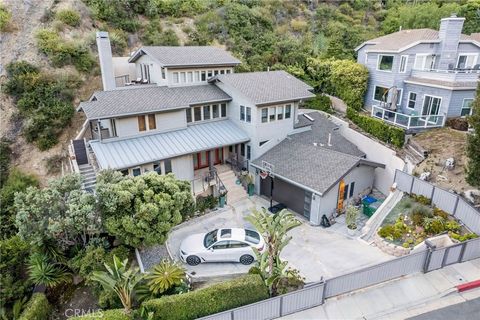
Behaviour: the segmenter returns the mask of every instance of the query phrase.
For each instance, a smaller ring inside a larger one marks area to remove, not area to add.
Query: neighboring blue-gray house
[[[412,129],[443,126],[447,118],[471,115],[471,107],[480,73],[480,32],[468,36],[461,33],[465,18],[453,16],[441,20],[440,30],[424,29],[403,30],[364,42],[356,48],[358,56],[357,61],[367,67],[370,75],[368,88],[365,99],[365,105],[371,109],[372,115],[399,126]]]

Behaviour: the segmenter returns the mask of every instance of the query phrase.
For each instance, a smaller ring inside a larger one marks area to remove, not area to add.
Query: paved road
[[[471,320],[480,318],[480,298],[475,299],[471,300],[465,302],[456,304],[429,312],[413,317],[407,319],[411,320],[449,320],[453,319],[458,320]]]

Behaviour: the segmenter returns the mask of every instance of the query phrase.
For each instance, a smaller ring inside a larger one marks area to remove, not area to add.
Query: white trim
[[[406,73],[408,62],[409,55],[401,55],[400,58],[399,67],[398,72],[401,73]],[[401,71],[402,63],[403,58],[405,58],[404,71]]]
[[[397,89],[397,106],[401,106],[403,98],[403,88],[398,89],[397,87],[396,91]],[[400,91],[400,95],[398,95],[398,91]],[[399,96],[399,100],[398,98]]]
[[[426,43],[439,43],[442,41],[438,40],[421,40],[412,43],[404,47],[400,48],[397,50],[387,50],[377,49],[377,50],[373,48],[373,50],[365,51],[369,53],[371,53],[369,52],[376,53],[400,53],[415,46],[419,44]],[[371,44],[379,44],[377,43],[368,43]]]
[[[462,39],[458,41],[460,42],[458,43],[470,43],[475,45],[479,47],[480,47],[480,42],[472,39],[468,40],[469,39]]]
[[[407,102],[406,107],[406,108],[411,110],[415,110],[415,107],[418,101],[418,93],[413,91],[409,91],[408,94]],[[409,103],[411,99],[410,98],[410,94],[413,93],[416,95],[415,100],[415,106],[413,108],[409,107]]]
[[[435,99],[436,98],[440,100],[440,102],[438,108],[438,114],[434,114],[437,115],[441,114],[440,113],[443,100],[443,97],[439,96],[436,96],[428,94],[425,94],[424,93],[422,102],[420,115],[424,116],[423,115],[423,111],[425,100],[425,99],[427,96]],[[432,114],[430,114],[425,115],[428,116]]]
[[[445,86],[437,84],[424,83],[422,82],[412,81],[407,79],[403,81],[406,83],[418,85],[437,88],[444,89],[452,91],[472,90],[476,90],[476,86],[468,87],[453,87]]]
[[[380,85],[373,85],[373,93],[372,100],[375,101],[380,102],[384,102],[380,100],[376,100],[375,97],[375,90],[376,92],[375,88],[377,87],[386,88],[388,93],[389,88],[388,86],[386,87],[384,87]],[[387,98],[388,100],[388,95]]]
[[[478,53],[458,53],[457,60],[454,67],[459,68],[458,64],[461,56],[473,56],[475,57],[473,61],[472,66],[468,67],[465,66],[465,70],[467,68],[472,68],[476,65],[478,58]]]
[[[365,52],[364,64],[367,65],[368,63],[368,54],[369,53]]]
[[[426,57],[431,56],[433,56],[433,60],[432,63],[434,66],[436,59],[436,55],[433,53],[418,53],[415,55],[415,59],[412,70],[421,70],[419,71],[431,70],[431,68],[426,69],[425,67],[427,59],[426,58]],[[417,61],[419,57],[423,57],[423,59],[421,69],[417,69],[416,67]]]
[[[461,117],[465,117],[466,116],[462,116],[462,110],[465,109],[469,109],[464,107],[465,104],[465,100],[471,100],[471,104],[474,104],[473,103],[475,99],[473,98],[463,98],[461,109],[460,115]],[[473,106],[471,105],[469,108],[470,109],[469,116],[471,116],[473,112]]]
[[[379,71],[383,72],[387,72],[391,73],[393,71],[393,67],[395,58],[395,55],[387,54],[378,54],[377,57],[377,63],[376,70]],[[381,58],[384,56],[391,56],[392,58],[392,68],[389,70],[383,70],[379,69]]]

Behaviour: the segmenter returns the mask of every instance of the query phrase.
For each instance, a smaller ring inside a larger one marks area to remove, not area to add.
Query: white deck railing
[[[394,125],[407,129],[419,129],[441,127],[445,126],[446,115],[409,115],[393,111],[377,106],[372,106],[371,116],[377,118]]]

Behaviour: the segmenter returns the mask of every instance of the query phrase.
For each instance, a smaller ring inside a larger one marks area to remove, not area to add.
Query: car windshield
[[[214,244],[217,240],[218,229],[216,229],[212,231],[207,233],[205,236],[204,240],[204,244],[205,248],[207,248]]]
[[[245,230],[245,239],[246,241],[254,244],[258,244],[260,241],[260,236],[256,231],[250,230]]]

